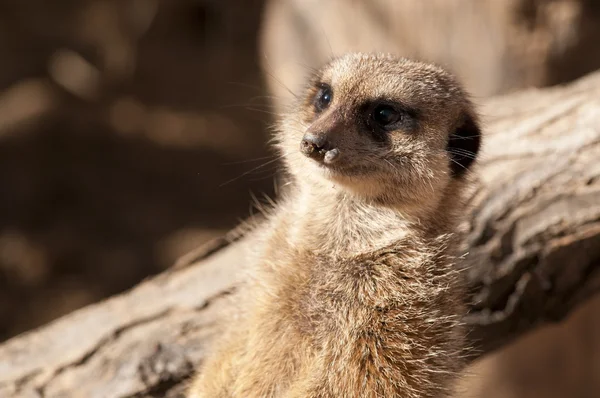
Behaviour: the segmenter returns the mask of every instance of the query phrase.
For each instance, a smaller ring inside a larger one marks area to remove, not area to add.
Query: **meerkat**
[[[289,175],[289,188],[259,230],[248,275],[234,303],[239,313],[191,383],[187,396],[195,398],[241,397],[248,398],[295,398],[446,397],[452,395],[453,383],[463,365],[465,331],[460,319],[466,314],[465,293],[455,261],[459,236],[455,231],[465,212],[464,193],[482,138],[476,113],[465,91],[453,76],[438,66],[388,55],[353,53],[337,58],[314,73],[305,92],[280,123],[275,139]]]

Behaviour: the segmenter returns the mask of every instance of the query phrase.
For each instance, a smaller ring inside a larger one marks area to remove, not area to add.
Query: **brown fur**
[[[289,189],[260,230],[260,243],[253,254],[251,273],[235,301],[240,313],[190,386],[189,396],[208,398],[231,397],[348,397],[445,397],[451,393],[453,380],[462,367],[461,352],[464,348],[464,331],[460,321],[465,312],[462,283],[453,261],[457,241],[456,228],[464,209],[462,196],[468,176],[452,172],[449,145],[451,139],[478,140],[469,156],[475,157],[479,144],[477,122],[470,102],[452,76],[436,66],[383,55],[351,54],[336,59],[315,74],[305,95],[281,125],[276,139],[292,181]],[[415,111],[402,127],[377,140],[364,122],[365,104],[384,99]],[[339,151],[339,159],[332,168],[301,154],[299,143],[307,132],[323,133]],[[319,82],[331,85],[334,99],[320,114],[313,105]],[[469,134],[452,135],[463,126],[469,126]]]

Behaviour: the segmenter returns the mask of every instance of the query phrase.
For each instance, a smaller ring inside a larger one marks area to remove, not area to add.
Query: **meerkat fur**
[[[477,116],[467,94],[453,76],[438,66],[384,54],[351,53],[335,59],[313,74],[303,95],[280,123],[275,139],[291,183],[255,234],[258,243],[253,246],[247,275],[234,298],[235,316],[190,385],[188,396],[195,398],[310,398],[451,397],[453,384],[463,366],[465,330],[461,320],[466,312],[463,282],[457,266],[458,225],[466,211],[464,195],[482,139]]]

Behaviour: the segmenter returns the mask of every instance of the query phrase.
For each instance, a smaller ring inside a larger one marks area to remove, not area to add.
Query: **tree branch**
[[[565,87],[528,91],[488,101],[483,107],[487,133],[478,178],[471,198],[472,212],[468,226],[467,261],[472,303],[467,322],[471,325],[472,359],[488,353],[542,324],[561,320],[578,305],[600,289],[600,77],[599,72]],[[234,285],[237,272],[244,264],[244,248],[253,243],[251,234],[230,245],[241,236],[238,230],[184,258],[171,270],[142,283],[129,292],[75,312],[44,327],[0,344],[0,396],[39,397],[79,396],[94,397],[174,397],[182,392],[187,378],[201,361],[212,338],[222,330],[223,320],[219,316]]]

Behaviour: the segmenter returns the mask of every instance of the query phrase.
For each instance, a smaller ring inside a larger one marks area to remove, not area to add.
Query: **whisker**
[[[467,170],[467,168],[463,165],[451,158],[449,159],[454,163],[458,165],[464,169]]]
[[[219,185],[219,187],[222,187],[243,177],[247,175],[257,171],[268,165],[272,164],[277,161],[283,158],[286,155],[282,155],[278,157],[277,157],[249,170],[236,177],[233,178]]]
[[[269,95],[262,95],[258,96],[255,96],[250,98],[249,101],[261,100],[263,99],[271,101],[281,99],[277,96]]]
[[[334,58],[335,55],[334,54],[333,47],[332,49],[331,43],[321,23],[319,23],[319,27],[323,36],[325,39],[328,45],[330,52],[330,57],[333,58]]]
[[[466,149],[460,148],[451,148],[450,147],[449,152],[461,153],[465,153],[471,155],[476,155],[476,153],[472,151]]]
[[[449,139],[449,141],[456,140],[466,140],[474,138],[478,138],[482,137],[480,135],[464,136],[451,135]]]
[[[468,151],[464,151],[460,152],[450,150],[449,153],[465,157],[471,159],[476,159],[476,154],[472,152]]]
[[[253,182],[262,181],[266,179],[273,178],[277,175],[277,171],[273,171],[275,172],[270,172],[265,175],[260,175],[254,178],[249,178],[248,181]]]
[[[270,104],[263,104],[250,102],[247,102],[243,103],[232,103],[225,105],[220,106],[219,109],[243,108],[249,109],[249,107],[259,108],[264,108],[264,110],[269,110],[275,108]]]
[[[239,164],[250,163],[263,160],[271,159],[275,156],[278,156],[276,155],[269,155],[267,156],[250,159],[243,160],[230,162],[222,163],[222,165],[235,165]]]
[[[249,107],[244,108],[251,111],[253,111],[258,112],[278,117],[281,116],[279,113],[261,109],[257,108]]]
[[[273,80],[279,84],[291,94],[294,98],[298,98],[298,96],[288,87],[281,81],[272,73],[269,71],[265,71],[267,75],[271,77]],[[264,58],[268,68],[272,70],[272,66],[270,64],[267,56],[266,53],[263,53]]]

